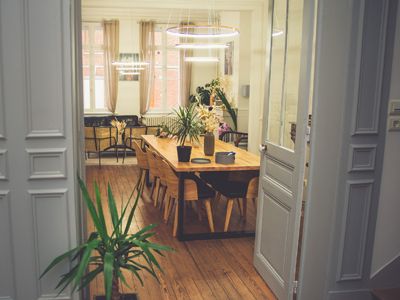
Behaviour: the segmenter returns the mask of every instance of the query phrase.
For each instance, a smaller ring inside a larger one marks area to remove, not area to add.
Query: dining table
[[[184,181],[195,173],[206,172],[229,172],[240,171],[245,172],[247,171],[252,172],[260,170],[260,156],[240,148],[236,147],[232,144],[216,139],[215,142],[215,153],[220,152],[235,152],[235,158],[234,163],[230,164],[223,164],[215,162],[215,155],[211,156],[205,156],[203,148],[203,137],[201,137],[197,143],[185,143],[185,145],[192,145],[191,158],[207,158],[211,162],[202,164],[190,162],[179,162],[177,154],[177,143],[176,139],[167,137],[158,137],[154,135],[142,135],[143,142],[150,147],[160,155],[172,168],[178,176],[179,180],[178,205],[178,215],[177,238],[181,241],[230,238],[249,237],[256,235],[254,231],[245,230],[221,232],[185,233],[184,228],[184,187],[185,189]]]

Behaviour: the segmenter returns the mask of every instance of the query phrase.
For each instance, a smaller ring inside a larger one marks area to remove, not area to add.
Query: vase
[[[215,149],[215,137],[213,133],[214,132],[207,132],[204,136],[204,154],[207,156],[213,156]]]

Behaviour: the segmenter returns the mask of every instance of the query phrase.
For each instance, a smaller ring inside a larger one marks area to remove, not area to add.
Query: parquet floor
[[[131,288],[121,286],[122,292],[134,292],[138,294],[140,300],[163,299],[262,299],[270,300],[276,299],[266,284],[252,266],[254,238],[246,238],[219,240],[180,242],[172,236],[172,223],[164,224],[161,220],[161,211],[153,206],[147,196],[148,192],[145,191],[144,199],[139,203],[132,232],[152,223],[160,224],[156,229],[158,233],[152,241],[173,247],[176,252],[166,253],[165,257],[158,258],[165,273],[158,272],[160,283],[148,274],[143,273],[144,287],[130,274],[126,274],[127,281]],[[106,201],[106,183],[110,182],[115,197],[118,202],[122,199],[126,201],[137,179],[139,169],[135,166],[104,166],[100,169],[96,166],[86,166],[88,187],[92,194],[93,182],[97,181],[100,185],[103,200]],[[198,230],[207,228],[206,217],[204,216],[202,223],[198,221],[197,215],[193,213],[194,220],[190,219],[191,213],[189,207],[187,224],[198,224],[188,230]],[[103,281],[100,276],[91,285],[91,295],[104,294]],[[223,219],[224,204],[215,209],[214,219]],[[254,226],[253,221],[247,221],[245,225],[241,225],[240,218],[237,217],[232,226]],[[89,233],[93,228],[93,224],[88,224]],[[249,219],[255,214],[249,209]],[[216,227],[220,226],[216,220]],[[249,203],[249,208],[253,206]]]

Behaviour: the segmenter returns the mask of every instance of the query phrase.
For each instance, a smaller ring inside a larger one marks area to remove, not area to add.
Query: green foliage
[[[205,84],[205,87],[201,86],[197,87],[195,95],[191,95],[189,99],[191,103],[195,103],[199,105],[204,105],[209,106],[211,102],[210,100],[212,95],[214,95],[216,100],[221,100],[227,111],[231,117],[234,125],[234,130],[237,130],[237,117],[236,110],[232,108],[229,102],[223,89],[220,85],[220,81],[218,77],[209,83]]]
[[[234,127],[234,130],[237,130],[237,117],[235,109],[233,109],[228,101],[224,92],[222,89],[217,89],[216,92],[217,97],[221,100],[227,111],[230,115],[232,119]]]
[[[72,267],[70,271],[62,275],[60,280],[56,288],[60,290],[60,294],[68,285],[72,284],[72,291],[80,290],[86,286],[102,272],[104,275],[104,282],[106,294],[106,299],[110,300],[112,289],[113,277],[118,277],[126,286],[127,284],[121,270],[125,269],[134,274],[143,286],[143,281],[139,272],[144,271],[148,272],[157,279],[156,268],[163,272],[154,254],[163,255],[161,251],[173,251],[170,247],[156,244],[147,240],[156,234],[152,230],[158,225],[152,224],[133,234],[129,232],[140,195],[138,194],[132,205],[133,192],[137,189],[137,185],[126,203],[121,206],[121,213],[119,214],[116,207],[116,203],[112,192],[110,184],[108,184],[108,208],[112,223],[112,231],[108,232],[104,215],[102,200],[98,185],[94,183],[96,205],[92,200],[83,181],[79,177],[78,179],[84,202],[93,221],[96,231],[92,232],[86,242],[63,254],[54,259],[41,275],[41,278],[50,270],[61,262],[69,261]],[[127,220],[124,225],[122,221]]]
[[[178,109],[174,110],[174,112],[177,118],[173,123],[168,129],[168,134],[176,137],[179,145],[184,146],[187,138],[189,138],[190,142],[195,141],[199,141],[199,135],[204,132],[203,126],[198,116],[197,110],[197,106],[194,102],[187,107],[182,107],[181,105]]]

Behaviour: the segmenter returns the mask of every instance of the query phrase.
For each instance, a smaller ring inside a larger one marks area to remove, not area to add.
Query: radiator
[[[145,125],[150,126],[155,126],[166,125],[169,127],[171,126],[176,118],[175,116],[168,115],[158,116],[154,115],[156,116],[147,116],[143,117],[142,121]]]

